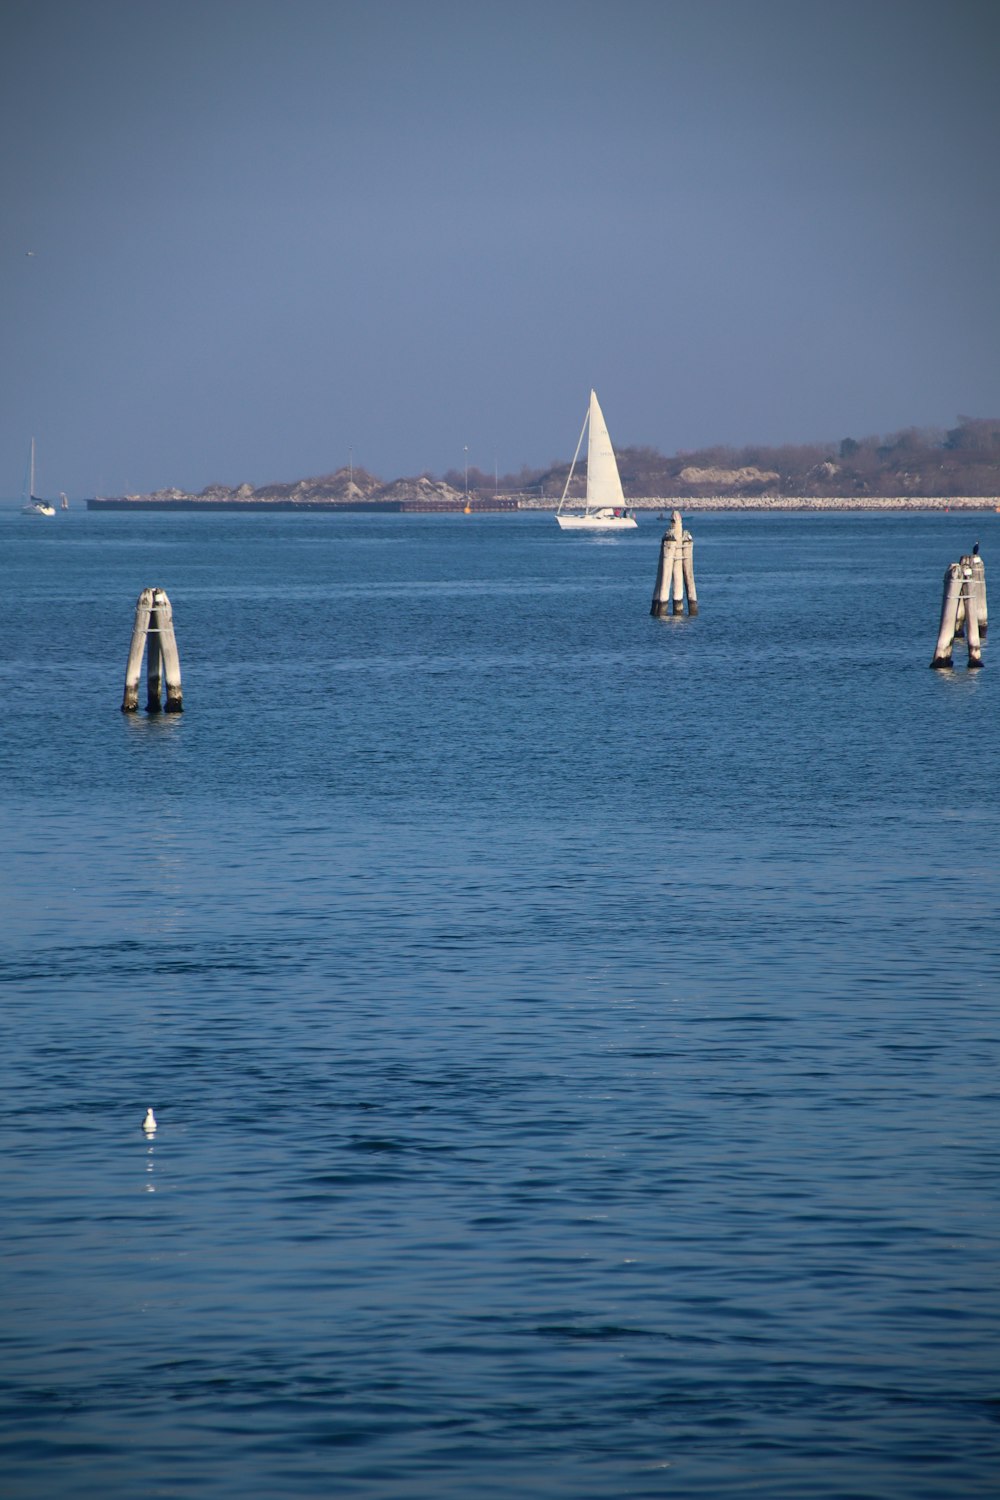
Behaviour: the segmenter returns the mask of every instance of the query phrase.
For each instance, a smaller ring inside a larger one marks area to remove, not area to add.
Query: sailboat
[[[30,453],[29,476],[26,502],[21,509],[23,514],[46,516],[51,517],[56,514],[55,508],[49,501],[36,497],[34,493],[35,483],[35,439],[31,438]]]
[[[637,527],[636,521],[626,508],[618,467],[605,420],[595,392],[592,388],[587,412],[556,516],[560,528],[594,531],[624,530]],[[586,498],[582,512],[567,511],[563,509],[582,444],[584,431],[588,431],[587,475]]]

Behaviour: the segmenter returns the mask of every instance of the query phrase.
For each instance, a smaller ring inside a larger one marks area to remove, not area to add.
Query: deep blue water
[[[1000,670],[930,672],[944,566],[980,539],[988,573],[1000,554],[1000,515],[694,515],[697,620],[649,618],[661,525],[611,539],[562,536],[549,516],[87,515],[40,520],[0,511],[0,912],[0,1483],[4,1497],[362,1497],[366,1500],[750,1496],[927,1500],[996,1494],[1000,1453],[998,1213],[1000,1012]],[[124,717],[118,711],[136,594],[150,584],[171,594],[184,676],[184,716]],[[138,1127],[150,1103],[161,1123],[151,1142]]]

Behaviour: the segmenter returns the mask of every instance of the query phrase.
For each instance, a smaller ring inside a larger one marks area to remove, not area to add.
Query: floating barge
[[[91,498],[86,500],[87,510],[173,511],[314,512],[337,513],[373,512],[394,513],[494,513],[516,511],[519,507],[517,497],[496,497],[488,500],[470,499],[466,508],[464,501],[457,502],[418,500],[357,500],[348,502],[271,500],[146,499],[118,498]]]

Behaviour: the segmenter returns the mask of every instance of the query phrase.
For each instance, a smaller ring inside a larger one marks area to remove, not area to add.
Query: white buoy
[[[149,1134],[155,1133],[157,1126],[157,1122],[152,1107],[148,1107],[142,1125],[142,1129]]]

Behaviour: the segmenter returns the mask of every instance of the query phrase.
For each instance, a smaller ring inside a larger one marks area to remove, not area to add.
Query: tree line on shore
[[[1000,496],[1000,419],[961,417],[952,429],[907,428],[885,436],[846,437],[830,443],[709,447],[665,456],[653,447],[627,447],[616,450],[626,498],[662,497],[682,499],[722,495],[818,498]],[[471,498],[487,499],[495,494],[547,499],[562,495],[570,465],[560,460],[538,469],[524,467],[512,473],[486,473],[476,467],[386,482],[359,466],[316,477],[258,487],[210,485],[197,496],[167,489],[149,497],[258,501],[422,498],[456,500],[467,491]],[[585,486],[586,464],[578,463],[569,495],[581,495]]]
[[[794,497],[941,496],[1000,495],[1000,419],[960,418],[953,429],[907,428],[886,436],[845,437],[835,442],[776,446],[712,447],[665,456],[652,447],[616,449],[626,497],[661,496],[682,498],[714,495],[723,492]],[[490,494],[497,483],[501,491],[550,497],[562,494],[569,465],[561,462],[539,470],[523,469],[517,474],[495,477],[470,468],[468,486],[478,494]],[[453,470],[444,475],[445,482],[461,490],[465,475]]]

